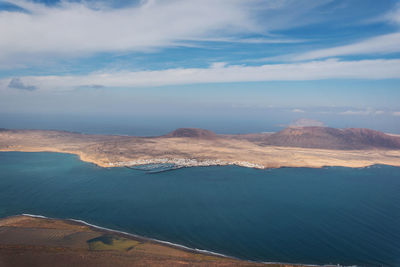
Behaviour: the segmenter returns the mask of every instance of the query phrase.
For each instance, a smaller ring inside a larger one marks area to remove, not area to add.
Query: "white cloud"
[[[301,109],[293,109],[292,112],[297,113],[304,113],[305,111]]]
[[[397,112],[393,112],[392,115],[396,116],[400,116],[400,111],[395,111]]]
[[[285,56],[281,59],[308,60],[319,59],[333,57],[352,55],[379,55],[400,52],[400,32],[395,32],[393,33],[377,36],[364,40],[346,45],[339,46],[311,51],[298,55],[293,55]],[[382,16],[381,17],[369,20],[369,22],[385,22],[400,25],[400,2],[391,10]],[[267,57],[264,61],[269,59]]]
[[[90,1],[81,3],[64,1],[57,5],[50,7],[46,5],[25,0],[10,0],[8,1],[23,8],[29,12],[0,12],[0,61],[5,65],[23,65],[26,61],[38,63],[38,59],[59,57],[82,56],[102,52],[150,51],[161,48],[175,46],[192,46],[194,41],[204,40],[229,42],[264,43],[298,42],[303,40],[295,40],[280,38],[269,34],[272,30],[282,29],[301,24],[311,23],[309,19],[304,18],[308,11],[331,0],[308,1],[304,0],[275,0],[271,1],[253,0],[242,1],[238,0],[203,0],[199,1],[187,0],[171,0],[167,1],[155,0],[142,1],[137,5],[126,6],[122,9],[114,9],[96,4],[93,8]],[[265,38],[242,38],[254,34],[260,34]]]
[[[276,38],[278,37],[272,38],[273,37],[269,38],[206,38],[186,39],[189,41],[210,42],[232,43],[236,43],[257,44],[284,44],[301,43],[309,41],[306,39],[300,39]]]
[[[371,111],[369,110],[349,110],[342,112],[339,114],[344,115],[370,115],[371,113]]]
[[[349,110],[342,112],[341,112],[338,114],[345,115],[381,115],[385,114],[385,111],[381,110],[375,110],[371,108],[368,108],[364,110]]]
[[[387,54],[396,52],[400,52],[400,33],[392,33],[371,38],[366,40],[351,44],[347,45],[334,47],[325,49],[316,50],[304,53],[293,57],[292,59],[297,60],[308,60],[349,55],[359,55],[363,54],[376,55]]]
[[[217,36],[228,36],[241,33],[254,33],[261,30],[255,20],[251,9],[259,0],[242,1],[236,0],[221,0],[183,1],[179,0],[165,1],[143,1],[139,5],[127,7],[123,9],[114,9],[97,7],[93,8],[84,3],[75,3],[63,1],[60,5],[49,7],[42,4],[19,0],[9,1],[22,7],[30,12],[0,12],[0,60],[21,54],[34,54],[38,55],[49,54],[78,55],[95,52],[120,51],[142,51],[162,47],[180,45],[186,40]]]
[[[86,75],[44,76],[31,76],[19,77],[21,83],[28,84],[44,90],[69,90],[72,88],[80,87],[94,84],[99,86],[112,87],[145,87],[171,85],[211,83],[242,82],[269,81],[297,81],[331,79],[375,79],[400,78],[400,59],[380,60],[340,61],[334,60],[315,61],[300,63],[276,64],[270,64],[258,66],[228,65],[225,63],[214,63],[208,68],[177,68],[161,70],[128,71],[106,72],[97,72]],[[0,79],[0,85],[8,85],[12,78]]]
[[[389,12],[385,15],[383,19],[387,21],[391,22],[395,24],[400,24],[400,3],[398,3],[395,8],[394,8]]]

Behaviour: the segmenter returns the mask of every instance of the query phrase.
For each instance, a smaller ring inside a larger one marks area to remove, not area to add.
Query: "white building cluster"
[[[217,166],[234,165],[251,168],[264,169],[264,166],[257,164],[244,161],[235,161],[229,162],[231,161],[213,160],[199,160],[195,159],[173,158],[155,158],[151,159],[141,159],[129,161],[121,162],[115,162],[107,164],[111,167],[135,166],[141,165],[154,164],[173,164],[179,167],[190,167],[211,166]]]

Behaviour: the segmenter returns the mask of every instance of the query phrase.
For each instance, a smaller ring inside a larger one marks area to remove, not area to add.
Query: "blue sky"
[[[0,120],[12,114],[50,116],[149,116],[153,118],[174,117],[191,126],[208,126],[203,122],[217,118],[230,123],[252,121],[254,130],[271,129],[302,117],[321,120],[327,125],[338,127],[370,127],[400,133],[400,2],[392,0],[234,0],[98,1],[54,1],[0,0]]]

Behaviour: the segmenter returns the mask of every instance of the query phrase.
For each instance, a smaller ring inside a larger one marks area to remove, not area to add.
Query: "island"
[[[234,165],[259,169],[289,167],[300,167],[319,168],[327,166],[364,167],[376,164],[400,166],[400,136],[379,132],[374,130],[357,128],[339,129],[327,127],[299,127],[295,126],[273,133],[239,134],[235,135],[223,134],[216,134],[208,130],[193,128],[181,128],[163,136],[147,137],[107,135],[94,135],[63,131],[49,130],[22,130],[0,129],[0,151],[47,152],[55,152],[76,154],[84,161],[93,163],[102,167],[111,167],[134,166],[150,164],[172,164],[178,167],[211,166],[220,165]]]

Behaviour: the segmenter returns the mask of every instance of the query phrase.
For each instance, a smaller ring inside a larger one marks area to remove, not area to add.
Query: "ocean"
[[[260,170],[233,166],[184,168],[172,171],[150,174],[144,171],[125,168],[102,168],[81,161],[74,155],[55,153],[0,152],[0,217],[26,213],[58,218],[72,218],[96,225],[117,230],[248,260],[271,262],[283,262],[313,264],[336,264],[370,266],[400,266],[400,168],[378,165],[365,168],[328,167],[320,169],[302,168],[287,168]]]

